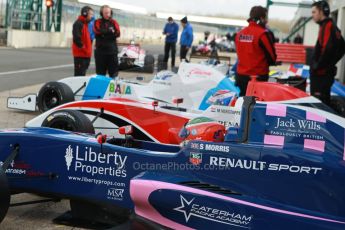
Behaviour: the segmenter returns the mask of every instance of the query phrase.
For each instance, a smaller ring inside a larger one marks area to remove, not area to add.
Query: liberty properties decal
[[[123,178],[127,176],[127,172],[125,168],[127,157],[117,153],[118,152],[104,154],[104,153],[96,153],[92,147],[86,147],[82,148],[77,145],[73,148],[70,144],[66,149],[64,159],[65,157],[66,167],[67,171],[72,172],[76,172],[93,176],[96,175],[101,175],[117,177]]]

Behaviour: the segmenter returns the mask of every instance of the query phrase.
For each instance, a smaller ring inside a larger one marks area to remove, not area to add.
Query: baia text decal
[[[117,84],[115,85],[114,83],[110,83],[109,87],[109,91],[110,93],[121,94],[125,94],[129,95],[132,94],[131,89],[132,88],[128,85],[122,84],[123,85]]]

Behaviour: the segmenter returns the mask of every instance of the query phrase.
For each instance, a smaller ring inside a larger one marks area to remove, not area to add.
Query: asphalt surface
[[[73,62],[73,58],[71,54],[71,49],[67,48],[40,48],[18,49],[2,47],[0,50],[0,92],[6,90],[15,89],[27,86],[58,80],[66,77],[73,76],[74,72]],[[156,56],[164,51],[162,45],[144,45],[143,47],[147,52]],[[95,73],[95,67],[93,57],[87,74],[91,74]]]

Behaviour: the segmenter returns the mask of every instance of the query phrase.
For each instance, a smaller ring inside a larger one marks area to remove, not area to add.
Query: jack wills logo
[[[300,120],[302,119],[295,120],[293,119],[285,120],[281,118],[277,118],[277,119],[276,123],[274,127],[275,129],[282,128],[290,128],[295,129],[293,128],[301,129],[312,130],[316,131],[321,129],[320,123],[319,125],[318,122],[314,121],[306,120]]]

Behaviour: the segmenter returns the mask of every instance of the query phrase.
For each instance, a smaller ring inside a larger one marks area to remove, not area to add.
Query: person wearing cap
[[[72,51],[74,59],[74,76],[85,76],[90,63],[91,58],[92,54],[92,44],[88,27],[88,25],[92,18],[94,13],[91,7],[86,6],[81,9],[81,13],[77,20],[74,22],[72,31],[73,37]]]
[[[179,27],[177,23],[175,23],[172,17],[169,17],[168,20],[168,24],[167,22],[164,28],[163,33],[165,36],[166,34],[164,53],[164,62],[167,64],[169,57],[170,49],[171,51],[171,66],[172,68],[175,67],[176,46],[177,39],[178,37],[178,33]]]
[[[187,58],[186,57],[188,52],[192,45],[193,41],[193,29],[189,22],[188,23],[187,17],[185,17],[181,19],[181,24],[183,28],[180,39],[180,57],[181,61],[184,60],[187,62],[188,62]]]
[[[268,81],[269,66],[274,65],[277,57],[274,45],[274,37],[267,27],[268,17],[268,13],[267,9],[261,6],[253,6],[250,12],[250,18],[248,19],[249,25],[237,33],[235,40],[236,48],[238,59],[237,73],[235,77],[235,83],[240,89],[240,96],[245,96],[248,83],[254,75],[258,81]]]

